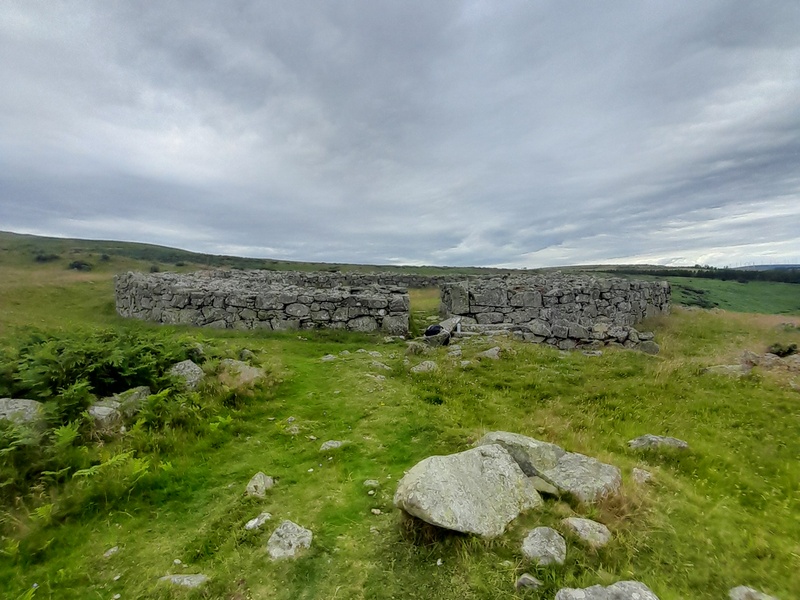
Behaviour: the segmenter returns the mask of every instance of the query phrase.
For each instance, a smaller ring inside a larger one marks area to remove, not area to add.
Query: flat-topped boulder
[[[0,420],[7,420],[18,423],[32,423],[38,421],[43,418],[43,404],[33,400],[25,399],[0,398]]]
[[[395,506],[428,523],[451,530],[492,538],[502,534],[508,524],[523,512],[541,505],[541,498],[517,463],[501,445],[491,444],[447,456],[433,456],[425,459],[410,469],[400,481],[394,499]]]
[[[581,589],[569,588],[564,588],[558,591],[554,600],[659,600],[657,596],[643,583],[635,581],[620,581],[606,587],[600,585],[596,585],[586,588]]]

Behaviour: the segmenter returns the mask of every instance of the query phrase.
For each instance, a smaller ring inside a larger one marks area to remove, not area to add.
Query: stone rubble
[[[553,564],[563,564],[566,559],[566,542],[562,536],[554,529],[547,527],[539,527],[530,531],[523,540],[522,547],[522,553],[527,559],[531,560],[538,566],[545,566]]]
[[[285,520],[280,525],[272,534],[269,539],[267,545],[267,550],[269,555],[273,560],[277,560],[289,558],[294,558],[304,549],[308,549],[312,543],[313,537],[313,533],[309,530],[289,520]]]

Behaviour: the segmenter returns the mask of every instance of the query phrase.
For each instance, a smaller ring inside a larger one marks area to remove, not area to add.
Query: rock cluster
[[[442,317],[460,317],[456,330],[457,336],[498,331],[507,331],[526,341],[546,343],[566,349],[617,344],[651,353],[659,352],[651,333],[640,332],[631,327],[645,318],[669,312],[670,288],[668,283],[550,275],[522,277],[518,276],[493,279],[474,279],[463,282],[443,283],[442,288],[442,301],[440,311]]]
[[[185,274],[164,273],[146,274],[129,272],[115,277],[116,310],[122,316],[169,324],[184,324],[219,328],[280,330],[295,329],[330,328],[367,332],[380,330],[393,335],[404,335],[408,332],[409,300],[406,288],[369,285],[362,287],[345,286],[323,287],[314,283],[317,279],[307,274],[296,274],[279,279],[269,271],[232,271]]]

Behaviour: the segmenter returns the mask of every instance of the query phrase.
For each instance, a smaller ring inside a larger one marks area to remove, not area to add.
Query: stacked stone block
[[[668,313],[671,293],[668,282],[635,281],[620,279],[602,279],[555,274],[543,276],[518,276],[490,279],[472,279],[468,281],[442,284],[440,313],[443,318],[459,317],[463,331],[516,331],[527,341],[544,342],[566,348],[604,343],[623,343],[634,346],[642,341],[633,326],[647,318]]]
[[[231,271],[227,272],[199,272],[191,274],[160,273],[156,274],[126,273],[115,277],[116,310],[121,316],[167,324],[182,324],[233,329],[258,329],[277,330],[326,328],[368,332],[380,330],[393,335],[407,334],[409,321],[409,298],[406,288],[381,286],[373,284],[360,287],[339,285],[320,287],[317,279],[298,273],[283,278],[275,277],[273,272],[255,271]]]

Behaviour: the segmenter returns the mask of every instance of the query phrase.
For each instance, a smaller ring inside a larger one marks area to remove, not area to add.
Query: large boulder
[[[544,471],[541,475],[542,479],[553,485],[561,491],[570,494],[582,502],[593,503],[607,496],[617,494],[621,486],[621,472],[617,467],[603,463],[594,458],[577,453],[567,453],[561,457],[555,467]]]
[[[658,600],[658,598],[647,586],[639,582],[633,581],[621,581],[606,587],[596,585],[582,589],[564,588],[558,591],[554,600]]]
[[[439,527],[489,538],[501,535],[507,525],[522,512],[539,506],[542,502],[541,498],[512,456],[500,445],[490,444],[448,456],[433,456],[425,459],[410,469],[399,483],[394,499],[395,506],[414,516]]]
[[[37,421],[43,418],[43,405],[39,402],[28,399],[20,399],[2,398],[0,401],[0,420],[8,420],[17,423],[29,423]]]
[[[496,431],[485,434],[475,445],[480,446],[498,444],[508,451],[526,475],[531,476],[539,476],[544,471],[554,468],[560,459],[566,452],[559,446],[519,434],[501,431]]]

